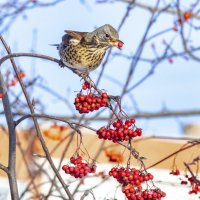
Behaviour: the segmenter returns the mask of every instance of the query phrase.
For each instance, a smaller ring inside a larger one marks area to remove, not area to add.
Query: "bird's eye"
[[[108,38],[110,37],[109,34],[104,35]]]

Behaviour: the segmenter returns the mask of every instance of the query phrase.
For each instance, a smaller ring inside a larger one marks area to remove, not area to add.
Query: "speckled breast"
[[[65,47],[60,48],[60,55],[63,62],[63,63],[72,68],[79,69],[77,70],[84,71],[90,71],[96,69],[100,64],[105,54],[106,50],[105,48],[102,48],[98,46],[94,47],[90,46],[84,46],[80,44],[76,45],[72,45],[72,44]]]

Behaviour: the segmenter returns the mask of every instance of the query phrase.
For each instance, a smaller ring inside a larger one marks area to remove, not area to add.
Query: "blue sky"
[[[106,24],[110,24],[117,28],[126,10],[126,4],[122,3],[106,4],[95,4],[94,1],[86,1],[86,4],[82,4],[77,0],[68,0],[53,7],[33,10],[26,12],[26,17],[22,16],[17,19],[10,29],[4,36],[14,52],[30,52],[33,46],[35,52],[58,58],[58,53],[56,49],[48,44],[59,43],[63,34],[65,29],[81,31],[92,31],[96,27]],[[200,71],[199,63],[191,60],[187,61],[181,58],[175,58],[173,65],[166,61],[162,62],[156,69],[153,75],[141,85],[131,92],[135,99],[140,110],[154,112],[166,108],[173,110],[192,109],[198,109],[200,105],[199,101],[200,97],[200,93],[198,88]],[[21,58],[16,61],[22,69],[27,73],[28,79],[38,75],[44,78],[43,84],[48,86],[67,98],[73,107],[73,100],[80,87],[80,82],[79,78],[67,69],[61,69],[54,63],[39,60],[31,58]],[[150,15],[150,13],[145,10],[136,7],[131,13],[120,33],[120,38],[125,44],[122,52],[131,55],[135,52],[143,34]],[[177,136],[181,134],[181,130],[176,119],[168,118],[153,120],[139,120],[138,122],[147,134]],[[37,87],[35,87],[32,97],[39,97],[47,107],[46,113],[53,114],[70,115],[71,113],[69,109],[64,102],[60,103],[53,97]],[[116,57],[108,63],[105,73],[124,83],[126,77],[128,72],[130,62],[121,57]],[[156,23],[149,35],[149,36],[166,28],[172,27],[175,17],[165,13]],[[105,89],[111,94],[118,95],[121,93],[121,88],[114,83],[103,77],[100,83],[100,88]],[[137,65],[135,74],[130,85],[135,83],[148,72],[150,66],[142,62]],[[172,37],[177,37],[174,32],[170,33],[157,38],[154,42],[159,53],[163,51],[163,40],[170,41]],[[127,109],[129,114],[135,113],[135,109],[130,99],[126,98],[123,101],[123,106]],[[186,124],[200,121],[198,117],[189,117],[185,118],[177,118],[180,123]],[[150,42],[145,49],[142,55],[149,58],[153,56]],[[180,51],[182,47],[181,42],[177,39],[174,47]],[[194,33],[192,36],[195,44],[199,43],[198,34]],[[90,75],[96,80],[101,67]],[[3,68],[3,70],[10,66],[8,62]],[[113,52],[120,52],[116,48]],[[92,124],[97,127],[100,124]]]

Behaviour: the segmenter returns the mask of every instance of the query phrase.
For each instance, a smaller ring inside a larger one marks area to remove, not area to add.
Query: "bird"
[[[119,41],[119,36],[117,30],[110,25],[106,24],[90,32],[83,32],[68,30],[64,30],[65,34],[63,35],[61,43],[57,47],[59,53],[60,59],[60,63],[61,67],[67,67],[71,69],[76,73],[80,75],[81,74],[88,74],[92,71],[96,69],[101,63],[104,57],[107,50],[112,47],[116,47],[120,49],[124,44],[120,39]]]

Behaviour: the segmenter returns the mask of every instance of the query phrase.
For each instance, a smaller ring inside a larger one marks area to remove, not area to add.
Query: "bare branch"
[[[0,169],[4,171],[4,172],[8,174],[8,170],[7,167],[6,167],[0,163]]]
[[[5,115],[7,123],[9,135],[9,150],[8,167],[6,171],[2,165],[1,168],[6,172],[7,172],[8,177],[10,186],[11,197],[13,200],[17,200],[19,199],[17,183],[16,178],[16,137],[15,126],[12,113],[8,96],[2,74],[0,73],[0,93],[3,94],[3,98],[2,98],[4,110]]]
[[[125,3],[127,3],[132,4],[143,9],[149,10],[151,12],[163,12],[163,11],[169,14],[176,15],[178,15],[178,13],[176,9],[170,9],[172,8],[164,9],[159,7],[155,7],[151,5],[147,5],[146,3],[144,4],[137,1],[137,2],[132,3],[131,0],[117,0]],[[198,19],[200,19],[200,15],[196,14],[193,14],[192,17]],[[180,14],[182,14],[186,11],[180,11]]]

